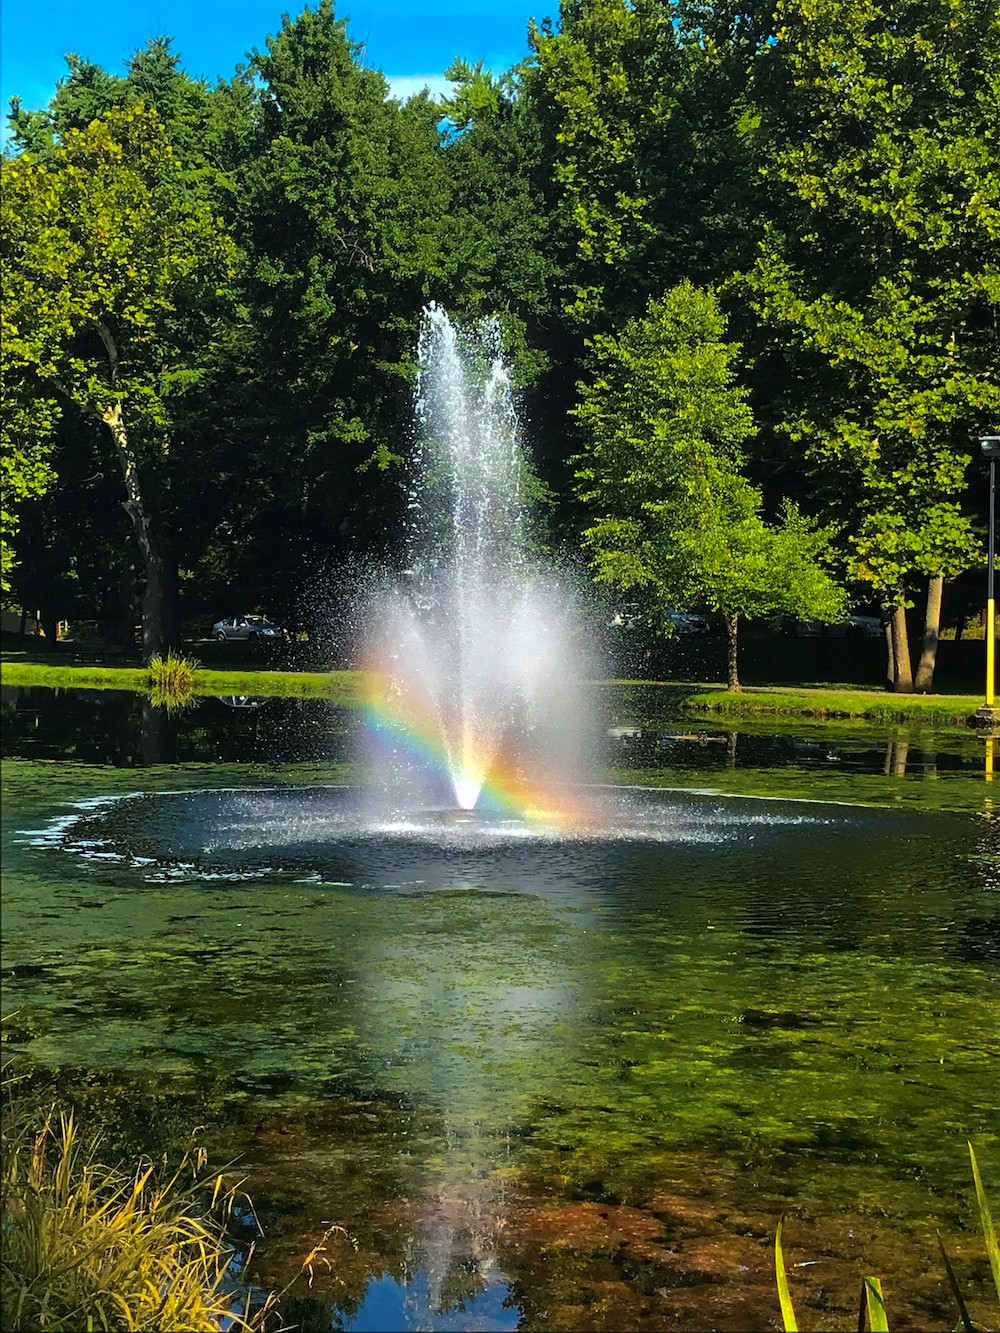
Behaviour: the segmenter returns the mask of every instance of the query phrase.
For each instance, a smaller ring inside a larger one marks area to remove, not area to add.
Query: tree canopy
[[[599,581],[648,589],[661,606],[694,605],[739,622],[778,610],[835,617],[844,605],[828,570],[835,568],[851,602],[880,610],[892,627],[890,665],[896,688],[910,688],[909,635],[923,607],[917,688],[929,688],[945,585],[967,598],[984,556],[985,483],[974,438],[1000,430],[1000,88],[1000,15],[990,1],[781,0],[753,14],[727,0],[563,0],[557,18],[526,28],[524,58],[507,71],[456,57],[447,96],[396,98],[328,0],[281,20],[247,64],[213,86],[189,75],[166,35],[133,52],[119,76],[74,53],[46,108],[11,103],[1,239],[5,272],[0,463],[4,595],[8,602],[126,624],[130,600],[144,589],[147,646],[176,639],[176,612],[197,617],[225,599],[316,629],[332,615],[340,569],[392,559],[401,542],[417,322],[422,305],[436,299],[461,319],[499,316],[551,511],[550,543],[583,552]]]

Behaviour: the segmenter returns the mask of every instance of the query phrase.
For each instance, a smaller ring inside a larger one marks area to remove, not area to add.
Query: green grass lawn
[[[883,691],[823,685],[795,687],[745,687],[741,693],[729,693],[724,687],[672,681],[662,682],[620,680],[606,682],[608,686],[651,691],[664,706],[682,713],[706,713],[722,717],[795,716],[817,719],[856,719],[879,724],[922,720],[937,725],[965,725],[983,700],[975,695],[892,695]],[[198,668],[194,676],[194,693],[201,695],[240,694],[291,697],[323,697],[358,703],[362,693],[361,671],[295,672]],[[150,685],[147,669],[132,667],[50,665],[6,659],[2,667],[2,683],[9,686],[46,686],[55,688],[147,690]]]
[[[293,672],[198,669],[194,672],[194,693],[201,695],[254,695],[338,698],[348,702],[360,700],[362,673],[356,671],[310,672]],[[72,666],[42,664],[5,660],[0,669],[0,678],[6,686],[41,686],[66,689],[116,689],[146,691],[150,684],[149,671],[142,667]]]
[[[965,725],[984,700],[979,695],[894,695],[880,690],[822,685],[793,687],[745,686],[739,693],[732,693],[721,686],[691,685],[675,682],[618,681],[613,684],[665,693],[686,712],[705,712],[726,717],[796,716],[821,719],[858,719],[880,724],[923,720],[929,723]]]

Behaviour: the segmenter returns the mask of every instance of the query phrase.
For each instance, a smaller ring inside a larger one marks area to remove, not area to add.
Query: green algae
[[[761,1232],[781,1212],[891,1225],[910,1239],[933,1223],[950,1232],[971,1222],[963,1139],[975,1140],[988,1179],[1000,1176],[993,1068],[998,1041],[995,961],[977,924],[994,920],[998,858],[988,789],[961,751],[940,777],[832,772],[800,762],[778,768],[675,765],[621,768],[629,782],[902,808],[856,819],[820,867],[809,861],[809,829],[789,836],[776,855],[738,856],[725,846],[622,860],[616,878],[583,895],[488,891],[488,885],[432,883],[422,892],[397,893],[283,877],[228,883],[145,884],[130,867],[82,861],[23,842],[18,833],[95,796],[350,781],[350,766],[329,763],[164,765],[132,770],[9,759],[3,771],[5,1006],[19,1008],[12,1044],[119,1130],[124,1145],[156,1123],[159,1143],[181,1136],[185,1123],[209,1123],[219,1151],[242,1154],[262,1182],[263,1207],[276,1226],[274,1263],[331,1210],[363,1238],[364,1262],[401,1272],[410,1222],[385,1219],[394,1200],[436,1197],[480,1179],[531,1204],[547,1198],[568,1228],[577,1205],[655,1213],[665,1193],[689,1199],[704,1190],[716,1209]],[[716,1281],[703,1257],[684,1270],[658,1252],[614,1262],[590,1241],[531,1260],[512,1238],[504,1261],[520,1274],[525,1311],[545,1309],[544,1291],[570,1327],[582,1314],[613,1327],[630,1306],[623,1296],[593,1297],[617,1283],[661,1313],[656,1291]],[[883,1275],[905,1269],[880,1238]],[[364,1266],[349,1269],[354,1299],[364,1288]]]

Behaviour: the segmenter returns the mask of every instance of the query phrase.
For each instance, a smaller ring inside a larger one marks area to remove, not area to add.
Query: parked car
[[[840,622],[828,624],[816,619],[799,619],[789,615],[778,615],[770,618],[768,625],[773,631],[798,638],[881,638],[884,633],[881,617],[866,615],[852,615]]]
[[[238,640],[258,641],[263,640],[281,640],[284,636],[282,628],[258,615],[232,617],[215,622],[212,627],[212,632],[217,641]]]
[[[882,638],[885,632],[882,617],[867,615],[850,615],[846,623],[846,633],[848,637]]]
[[[666,619],[672,628],[673,633],[679,636],[703,636],[711,633],[711,628],[708,622],[703,616],[693,613],[670,610],[665,613]]]

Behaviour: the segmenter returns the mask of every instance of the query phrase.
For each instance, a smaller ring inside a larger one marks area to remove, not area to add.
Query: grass
[[[171,649],[165,659],[158,654],[150,660],[148,670],[150,699],[153,704],[171,711],[187,706],[193,699],[197,663],[191,659],[175,654]]]
[[[216,1176],[208,1202],[199,1195],[198,1168],[204,1163],[200,1152],[185,1157],[171,1174],[142,1161],[132,1174],[100,1163],[81,1144],[73,1114],[48,1115],[37,1132],[9,1109],[4,1117],[2,1149],[2,1222],[3,1230],[2,1301],[5,1329],[74,1333],[81,1329],[126,1330],[141,1333],[172,1333],[177,1330],[217,1330],[228,1325],[236,1333],[262,1325],[236,1297],[231,1272],[235,1252],[225,1238],[225,1223],[235,1201],[237,1189]]]
[[[973,695],[895,695],[880,691],[829,686],[775,687],[745,687],[741,692],[733,693],[723,688],[665,682],[661,687],[654,682],[616,681],[611,684],[664,690],[688,712],[705,712],[727,717],[778,716],[797,716],[821,719],[856,719],[881,724],[920,721],[937,724],[964,725],[982,703],[982,697]]]
[[[190,692],[194,695],[254,695],[338,698],[350,703],[361,697],[361,673],[356,671],[314,672],[232,671],[202,669],[192,662]],[[2,668],[2,684],[10,686],[40,686],[65,689],[91,689],[148,691],[154,687],[153,669],[156,665],[155,659],[149,668],[54,666],[5,661]],[[166,675],[179,680],[179,670],[167,668],[165,663],[163,670]]]
[[[279,1304],[303,1275],[312,1283],[315,1268],[331,1268],[325,1244],[334,1235],[348,1235],[338,1224],[330,1224],[282,1290],[264,1293],[247,1280],[253,1244],[240,1253],[229,1236],[235,1222],[244,1230],[257,1220],[242,1181],[205,1173],[206,1156],[202,1148],[190,1148],[173,1169],[144,1157],[132,1171],[97,1160],[98,1140],[83,1142],[73,1111],[41,1111],[36,1100],[24,1092],[25,1078],[9,1060],[2,1069],[3,1116],[0,1137],[0,1223],[3,1239],[0,1290],[4,1333],[78,1333],[82,1329],[113,1333],[278,1333],[289,1326],[281,1319]]]

